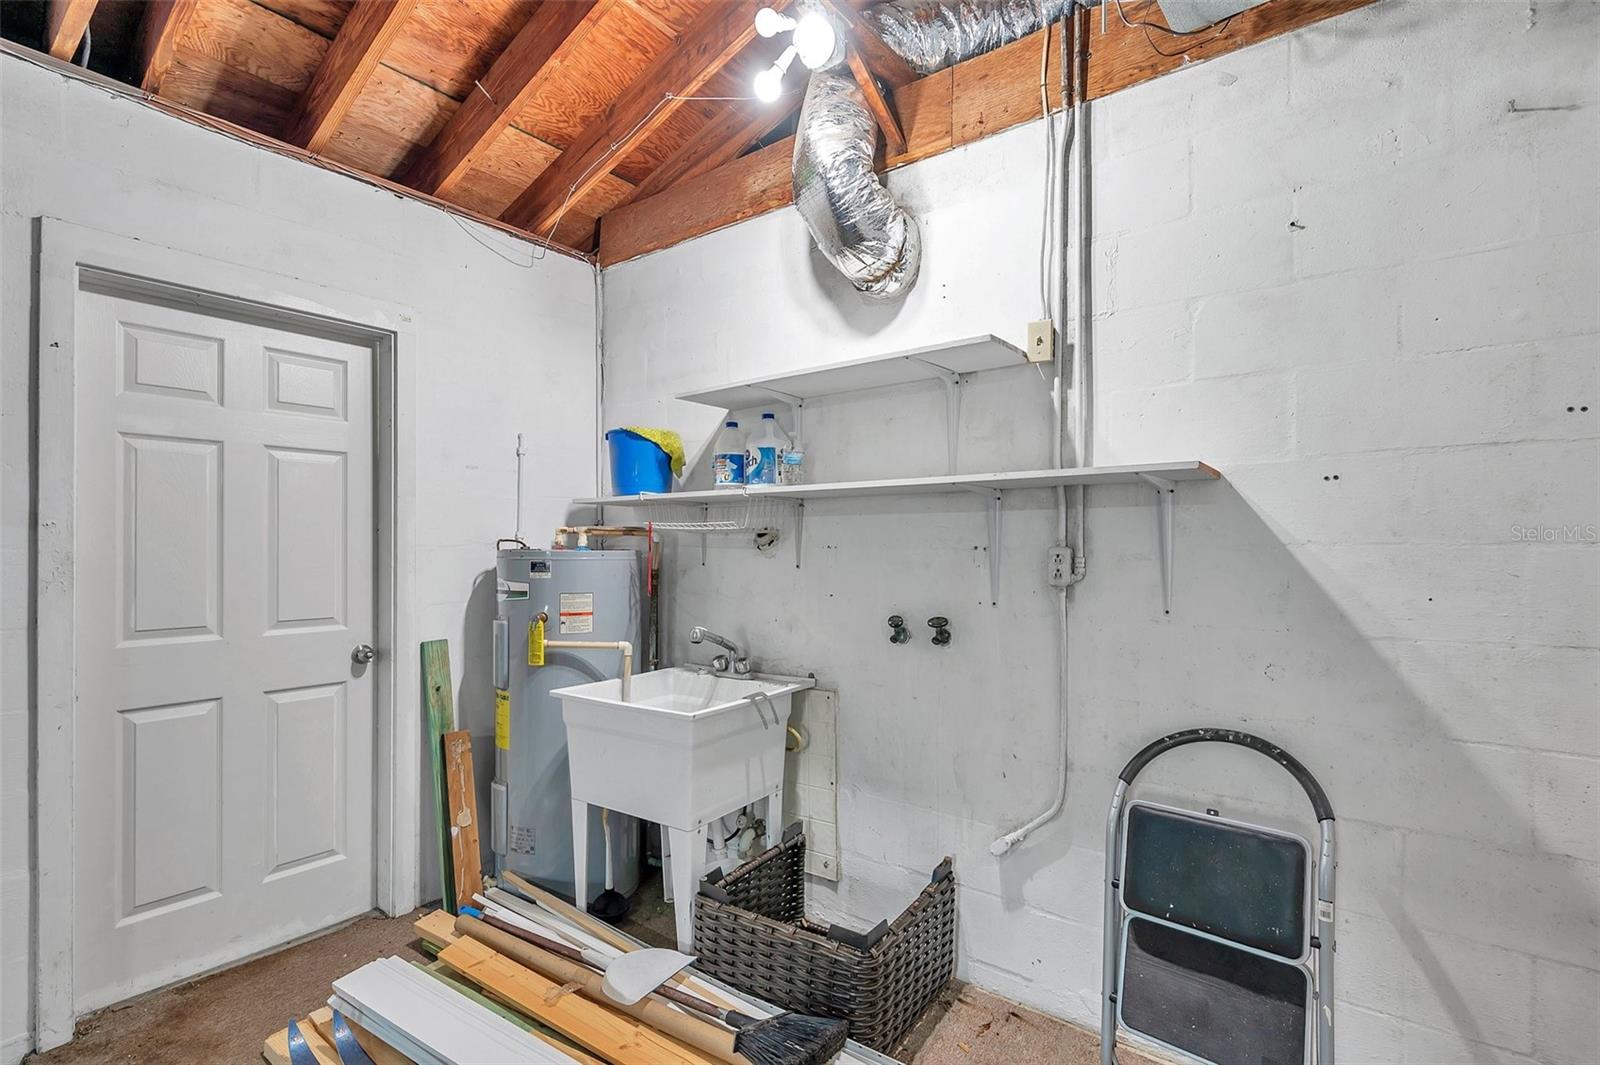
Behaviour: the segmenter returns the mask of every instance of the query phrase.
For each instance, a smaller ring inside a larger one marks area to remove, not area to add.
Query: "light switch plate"
[[[1027,360],[1034,363],[1050,363],[1054,357],[1054,329],[1052,320],[1046,319],[1028,323],[1027,346],[1025,352]]]

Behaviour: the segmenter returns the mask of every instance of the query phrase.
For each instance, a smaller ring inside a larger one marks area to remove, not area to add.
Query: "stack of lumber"
[[[340,1065],[332,1028],[337,1009],[373,1065],[522,1062],[583,1065],[724,1065],[718,1057],[665,1034],[620,1007],[597,1002],[564,986],[476,939],[458,933],[456,919],[440,909],[424,915],[414,926],[426,948],[439,956],[430,967],[390,957],[370,963],[335,981],[329,1006],[297,1022],[316,1065]],[[689,968],[673,980],[676,985],[719,1005],[731,1006],[757,1017],[774,1013],[707,981]],[[266,1039],[262,1056],[272,1065],[292,1065],[287,1028]],[[850,1043],[836,1061],[867,1065],[887,1060]],[[474,900],[489,907],[509,898],[504,890],[492,889]]]

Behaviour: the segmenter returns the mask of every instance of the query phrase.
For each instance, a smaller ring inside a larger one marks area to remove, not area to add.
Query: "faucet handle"
[[[889,616],[886,623],[893,629],[889,640],[894,644],[904,644],[910,641],[911,635],[905,625],[904,616],[898,614]]]
[[[927,624],[936,631],[931,641],[935,646],[946,646],[950,644],[952,637],[948,627],[948,619],[943,616],[935,616],[928,619]]]

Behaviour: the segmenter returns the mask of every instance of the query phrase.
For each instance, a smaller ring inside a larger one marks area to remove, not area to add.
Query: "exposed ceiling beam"
[[[539,234],[548,229],[568,203],[579,202],[612,168],[672,116],[678,108],[755,37],[753,18],[760,0],[736,0],[730,3],[711,3],[686,30],[678,46],[664,52],[644,70],[502,214],[503,220]]]
[[[173,63],[178,38],[198,6],[198,0],[152,0],[147,6],[140,27],[139,54],[140,87],[146,92],[158,95],[162,83]]]
[[[880,88],[876,79],[853,43],[847,49],[847,63],[864,96],[867,107],[885,136],[887,146],[891,154],[903,153],[906,147],[906,139],[892,104]]]
[[[76,53],[99,0],[50,0],[47,12],[47,51],[55,58],[70,62]]]
[[[401,182],[431,195],[447,197],[457,183],[517,115],[554,70],[561,57],[571,52],[615,0],[546,0],[499,56],[473,92],[456,111],[452,118],[400,177]]]
[[[415,5],[417,0],[356,0],[318,68],[285,125],[285,140],[316,154],[325,149]]]
[[[702,128],[642,181],[635,190],[634,199],[644,199],[679,182],[699,176],[739,157],[742,152],[777,127],[799,107],[802,94],[796,93],[777,104],[756,106],[754,112],[739,104],[733,104]]]
[[[840,0],[822,0],[823,4],[846,26],[854,45],[868,69],[892,89],[901,87],[917,79],[918,75],[899,54],[890,49],[875,29],[864,21],[851,5]]]
[[[909,84],[896,95],[908,145],[905,153],[885,159],[888,169],[935,155],[1040,117],[1039,62],[1042,41],[1037,33]],[[788,161],[793,149],[792,138],[768,146],[609,213],[602,219],[599,261],[605,267],[669,246],[793,203]],[[1085,11],[1078,16],[1092,50],[1086,78],[1087,96],[1095,100],[1196,62],[1209,59],[1367,5],[1375,0],[1270,0],[1233,17],[1224,33],[1204,38],[1181,53],[1155,52],[1140,30],[1110,19],[1105,29]],[[1048,53],[1053,64],[1059,55],[1059,26],[1051,26]],[[1062,106],[1057,83],[1050,83],[1050,108]]]

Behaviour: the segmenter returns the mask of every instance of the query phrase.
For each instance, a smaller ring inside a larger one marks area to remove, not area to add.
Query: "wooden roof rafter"
[[[370,78],[387,49],[416,5],[417,0],[356,0],[289,120],[283,140],[316,153],[323,151]]]
[[[159,94],[164,80],[171,69],[176,55],[177,40],[197,9],[199,0],[152,0],[147,6],[140,25],[139,58],[140,86],[146,93]]]
[[[46,50],[55,58],[70,62],[76,53],[98,4],[98,0],[49,0],[46,16]]]
[[[800,107],[802,93],[795,93],[772,105],[757,103],[755,111],[737,102],[730,103],[720,114],[656,168],[635,190],[633,198],[644,199],[677,183],[701,175],[737,158],[747,149],[780,125]]]
[[[570,0],[543,3],[497,58],[471,95],[401,177],[402,182],[431,195],[447,196],[474,163],[516,117],[545,80],[616,0]]]
[[[677,46],[659,55],[579,135],[502,213],[501,219],[539,235],[550,229],[569,205],[583,199],[625,157],[652,134],[754,38],[754,12],[762,5],[755,0],[711,3],[684,32]]]

